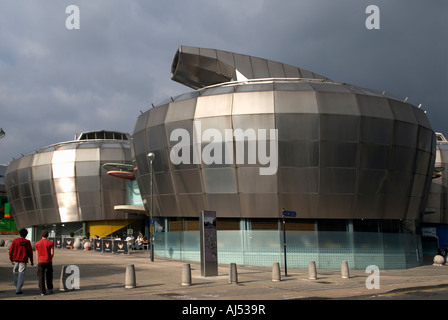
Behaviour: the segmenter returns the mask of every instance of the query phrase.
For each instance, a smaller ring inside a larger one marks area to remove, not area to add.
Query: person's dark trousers
[[[51,261],[50,263],[38,263],[38,271],[37,271],[39,286],[42,295],[46,293],[46,286],[51,292],[53,289],[53,269]]]

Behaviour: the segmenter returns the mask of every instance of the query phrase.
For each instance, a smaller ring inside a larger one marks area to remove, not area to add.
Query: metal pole
[[[283,224],[283,242],[284,260],[285,272],[285,276],[287,276],[287,264],[286,247],[286,233],[285,222],[284,209],[282,210]]]
[[[155,157],[154,153],[150,152],[149,154],[148,152],[148,158],[150,162],[150,219],[149,232],[150,240],[149,238],[150,244],[150,258],[151,262],[154,262],[154,230],[153,209],[153,161]]]

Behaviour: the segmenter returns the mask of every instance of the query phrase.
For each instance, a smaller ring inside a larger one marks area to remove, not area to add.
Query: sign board
[[[113,247],[114,253],[120,253],[127,254],[128,252],[128,245],[127,241],[119,240],[114,240],[113,243]]]
[[[283,210],[283,215],[286,217],[296,217],[296,212],[292,211]]]
[[[102,240],[103,244],[103,252],[104,252],[108,253],[113,252],[113,245],[112,240]]]
[[[204,210],[200,212],[200,242],[201,264],[201,274],[203,277],[212,276],[218,276],[217,245],[216,218],[216,211],[204,211]]]
[[[93,249],[94,251],[98,251],[101,252],[102,250],[102,241],[99,239],[93,239]]]
[[[63,238],[63,248],[67,249],[71,249],[69,248],[73,247],[74,243],[74,238]]]

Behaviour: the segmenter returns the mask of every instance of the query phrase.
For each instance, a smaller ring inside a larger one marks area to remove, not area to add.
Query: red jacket
[[[11,262],[15,262],[13,261],[28,263],[28,259],[30,259],[31,263],[34,263],[33,258],[33,253],[30,241],[24,238],[20,237],[13,240],[9,250],[9,258]]]

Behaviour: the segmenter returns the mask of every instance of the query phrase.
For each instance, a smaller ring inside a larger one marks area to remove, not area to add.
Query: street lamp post
[[[154,262],[154,229],[153,208],[153,161],[155,157],[154,153],[150,152],[147,156],[150,163],[150,223],[149,227],[150,247],[150,258],[151,262]]]

